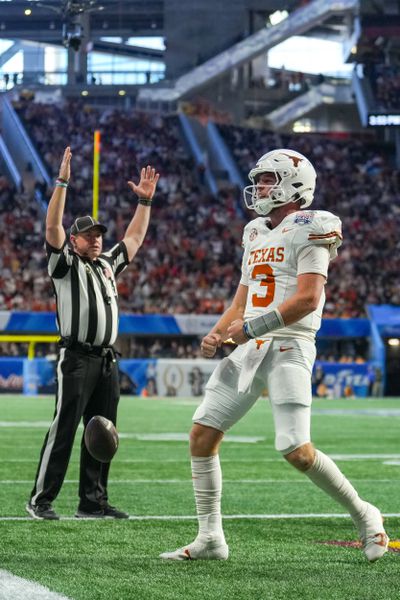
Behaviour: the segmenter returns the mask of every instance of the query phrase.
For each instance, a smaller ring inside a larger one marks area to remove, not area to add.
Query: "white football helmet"
[[[301,205],[302,209],[310,206],[313,200],[316,181],[316,171],[308,159],[300,153],[290,149],[276,149],[265,154],[259,159],[255,167],[250,171],[248,176],[252,184],[244,188],[244,200],[247,208],[254,210],[260,215],[264,216],[269,214],[271,210],[291,202],[302,201]],[[263,173],[274,173],[277,182],[265,192],[257,183],[259,176]],[[265,195],[260,196],[260,192]]]

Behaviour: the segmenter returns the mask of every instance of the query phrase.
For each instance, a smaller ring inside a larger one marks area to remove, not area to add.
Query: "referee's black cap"
[[[75,235],[86,232],[87,231],[94,227],[98,227],[104,235],[108,228],[90,216],[88,214],[87,216],[79,217],[75,220],[70,230],[70,234]]]

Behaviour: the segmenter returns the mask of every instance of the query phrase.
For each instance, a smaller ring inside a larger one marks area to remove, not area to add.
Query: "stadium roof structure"
[[[169,102],[175,102],[200,90],[225,76],[227,72],[248,62],[285,40],[295,35],[304,34],[324,25],[326,29],[334,18],[334,26],[340,25],[341,36],[348,37],[344,42],[348,47],[348,52],[354,43],[358,33],[353,25],[359,10],[360,0],[314,0],[290,13],[287,18],[272,28],[265,28],[260,30],[185,74],[178,78],[173,85],[163,86],[162,82],[159,87],[144,89],[139,92],[138,100],[144,103]]]
[[[84,13],[89,13],[91,34],[94,39],[106,36],[118,36],[124,38],[135,36],[162,35],[164,24],[164,0],[132,0],[126,1],[114,0],[0,0],[0,35],[5,38],[12,39],[21,39],[44,43],[56,44],[61,42],[60,34],[62,26],[66,19]],[[29,15],[24,14],[26,10],[32,11]]]
[[[62,44],[61,33],[64,22],[84,14],[89,18],[90,37],[96,47],[102,37],[120,37],[124,39],[137,36],[165,36],[165,16],[167,0],[0,0],[0,38],[29,41],[47,44]],[[278,10],[294,11],[301,3],[297,0],[242,0],[244,4],[251,13],[268,15]],[[313,33],[322,37],[334,37],[341,25],[334,17],[330,20]],[[185,0],[185,3],[201,7],[201,0]],[[135,48],[126,46],[122,49],[128,54],[134,54]],[[103,45],[93,49],[115,51],[115,47],[108,48]],[[220,36],[225,35],[222,29]],[[226,0],[227,8],[230,2]],[[31,11],[27,16],[26,11]]]

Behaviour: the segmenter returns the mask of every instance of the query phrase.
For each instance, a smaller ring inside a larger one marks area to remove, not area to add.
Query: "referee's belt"
[[[96,346],[89,343],[84,343],[73,340],[67,337],[63,337],[59,343],[61,347],[64,347],[70,350],[82,353],[87,354],[95,355],[101,357],[112,356],[112,359],[116,360],[115,359],[116,352],[112,346]]]

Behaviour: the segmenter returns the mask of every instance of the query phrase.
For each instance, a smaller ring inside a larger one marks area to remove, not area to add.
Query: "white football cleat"
[[[386,533],[383,526],[383,518],[378,508],[366,502],[367,508],[363,516],[353,520],[354,521],[359,532],[363,551],[369,562],[374,562],[380,558],[386,553],[388,548],[389,538]]]
[[[182,561],[189,560],[227,560],[229,555],[229,550],[228,546],[225,542],[220,540],[206,541],[195,540],[195,541],[188,545],[171,552],[166,552],[159,555],[161,559]]]

